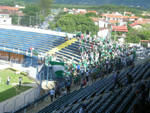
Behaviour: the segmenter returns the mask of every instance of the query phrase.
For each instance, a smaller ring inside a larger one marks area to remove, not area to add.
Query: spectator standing
[[[21,86],[21,83],[22,77],[19,77],[19,86]]]
[[[80,65],[78,63],[77,68],[77,73],[81,72],[80,71]]]
[[[86,76],[86,80],[88,83],[89,73],[87,69]]]
[[[57,94],[59,99],[59,86],[56,81],[55,86],[55,98],[57,98]]]
[[[10,79],[9,75],[8,77],[7,75],[7,85],[9,85]]]
[[[53,87],[51,91],[50,89],[51,101],[52,103],[53,101],[53,96],[55,95],[55,91]]]
[[[66,84],[67,88],[67,93],[70,93],[70,86],[71,84],[69,80],[68,81]]]
[[[84,86],[86,86],[86,82],[84,78],[83,80],[83,84],[81,84],[81,88]]]
[[[120,72],[118,70],[117,73],[114,78],[114,82],[113,91],[114,91],[116,85],[118,84],[119,87],[119,85],[118,76]]]

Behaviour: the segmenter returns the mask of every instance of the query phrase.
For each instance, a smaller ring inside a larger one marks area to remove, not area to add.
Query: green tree
[[[85,13],[85,16],[88,17],[98,17],[95,13],[91,12],[87,13]]]
[[[94,24],[94,22],[91,18],[84,16],[86,15],[77,14],[79,15],[68,14],[63,16],[55,23],[55,27],[51,25],[52,26],[51,29],[53,30],[57,27],[61,27],[61,30],[64,32],[68,32],[72,33],[76,31],[81,31],[82,33],[86,32],[87,33],[91,32],[93,34],[91,35],[97,34],[97,33],[99,29],[99,27],[98,26]]]
[[[18,23],[18,17],[17,19],[18,15],[10,15],[10,16],[12,19],[12,23],[13,25],[17,25]]]
[[[22,9],[22,12],[29,16],[36,16],[36,12],[40,12],[41,9],[40,8],[38,5],[30,5],[32,6],[28,6],[24,9]]]
[[[41,0],[39,3],[40,8],[41,6],[42,15],[45,17],[50,14],[51,10],[50,10],[52,6],[53,0]]]

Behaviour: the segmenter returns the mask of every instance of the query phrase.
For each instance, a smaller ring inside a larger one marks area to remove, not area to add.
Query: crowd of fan
[[[65,86],[66,84],[67,93],[70,93],[71,82],[72,84],[73,85],[81,85],[81,87],[85,86],[87,84],[85,83],[89,81],[89,76],[90,76],[92,80],[92,84],[98,77],[104,78],[104,75],[108,75],[112,72],[117,72],[114,78],[114,86],[112,90],[113,92],[115,87],[118,84],[119,87],[122,87],[124,85],[131,84],[133,80],[132,79],[131,75],[127,74],[124,79],[123,81],[118,81],[119,70],[126,68],[132,65],[132,68],[134,68],[134,63],[133,63],[136,59],[136,49],[134,48],[129,48],[129,46],[130,45],[119,42],[111,42],[109,39],[95,36],[92,37],[88,35],[84,34],[74,36],[78,39],[79,45],[77,52],[78,51],[81,56],[81,61],[77,63],[75,63],[74,58],[70,59],[65,58],[61,55],[61,59],[65,64],[65,72],[63,76],[66,78],[71,78],[71,81],[67,80]],[[133,107],[133,112],[136,113],[145,113],[144,110],[149,110],[148,105],[149,107],[149,101],[143,99],[144,97],[144,83],[141,87],[141,89],[135,92],[140,101],[139,104],[135,104]],[[55,87],[55,98],[57,94],[58,95],[62,96],[66,93],[64,89],[65,88],[59,89],[59,86],[56,82]],[[57,60],[57,56],[55,55],[50,56],[50,57],[52,61],[56,61]],[[86,107],[84,104],[79,112],[82,113]],[[81,82],[81,77],[83,77],[83,83],[79,83]],[[90,47],[86,45],[90,43]],[[138,107],[138,112],[137,110]]]

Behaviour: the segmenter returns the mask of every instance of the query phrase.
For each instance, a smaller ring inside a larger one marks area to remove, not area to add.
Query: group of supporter
[[[83,34],[79,32],[78,32],[75,37],[76,38],[78,39],[79,45],[78,49],[77,50],[81,56],[81,60],[79,62],[75,62],[74,57],[72,57],[72,59],[66,58],[62,55],[61,57],[61,61],[65,63],[65,70],[64,75],[63,73],[64,78],[70,77],[73,78],[73,82],[76,86],[76,84],[80,84],[81,77],[87,78],[86,79],[87,82],[89,77],[90,75],[91,77],[93,82],[98,77],[104,78],[104,75],[110,74],[112,72],[116,72],[117,70],[121,70],[122,68],[126,68],[131,65],[135,61],[136,57],[136,49],[134,48],[129,48],[129,45],[124,43],[118,42],[111,42],[110,39],[96,36],[97,35],[93,35],[92,37],[89,35]],[[49,59],[52,61],[57,61],[57,55],[55,54],[53,54],[49,56]]]
[[[130,48],[128,44],[119,42],[111,42],[111,40],[106,38],[96,36],[92,36],[80,33],[79,33],[74,37],[78,39],[79,45],[78,49],[77,50],[79,54],[81,59],[79,62],[75,62],[74,58],[72,56],[72,59],[65,58],[61,55],[61,61],[65,63],[65,71],[63,75],[66,78],[71,78],[71,82],[66,79],[66,84],[65,84],[67,92],[68,94],[70,91],[70,89],[72,85],[81,85],[81,87],[85,86],[89,80],[89,76],[92,80],[92,82],[96,81],[97,77],[101,77],[101,80],[106,75],[110,74],[112,72],[116,72],[115,76],[114,77],[114,85],[112,89],[113,92],[116,86],[121,87],[125,85],[132,84],[133,78],[128,72],[125,77],[122,81],[119,81],[118,75],[120,74],[119,70],[129,67],[134,68],[134,62],[136,59],[136,49],[134,48]],[[145,86],[146,85],[142,84],[140,89],[134,92],[139,100],[138,105],[137,103],[133,105],[133,113],[149,113],[150,111],[150,100],[145,99]],[[53,54],[51,57],[52,62],[57,60],[57,56]],[[82,113],[86,107],[85,103],[84,105],[83,103],[81,110],[80,108],[80,113]],[[83,78],[83,82],[81,82],[81,77]],[[60,90],[64,92],[64,89]],[[60,91],[59,94],[61,94]]]

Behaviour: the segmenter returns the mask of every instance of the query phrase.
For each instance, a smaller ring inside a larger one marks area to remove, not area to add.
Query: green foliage
[[[64,15],[69,14],[66,12],[60,12],[59,14],[54,17],[54,21],[56,22]]]
[[[59,8],[63,9],[65,7],[69,9],[75,8],[77,9],[81,9],[92,10],[97,11],[100,13],[98,14],[105,13],[108,11],[110,11],[110,13],[113,12],[119,12],[123,13],[125,11],[131,12],[135,14],[140,14],[144,13],[141,11],[149,11],[149,9],[139,8],[133,7],[129,7],[122,5],[117,5],[119,6],[115,5],[108,5],[110,4],[102,5],[96,5],[94,6],[90,5],[92,6],[88,5],[80,5],[82,4],[78,5],[74,5],[70,4],[72,5],[60,4],[53,4],[53,8],[55,9]]]
[[[40,0],[39,5],[40,8],[41,6],[42,15],[45,17],[49,15],[51,11],[52,10],[50,10],[52,6],[53,0]]]
[[[12,6],[13,7],[16,5],[24,6],[28,6],[37,4],[37,2],[34,2],[37,0],[0,0],[0,5],[8,6]]]
[[[132,30],[131,29],[131,28],[132,27],[128,26],[134,22],[128,21],[127,24],[128,31]]]
[[[149,7],[149,0],[143,0],[145,1],[137,0],[106,0],[108,1],[102,0],[93,0],[95,1],[91,0],[77,0],[73,1],[67,0],[63,1],[65,0],[56,0],[56,3],[62,4],[66,4],[73,5],[71,4],[80,5],[86,4],[87,6],[88,4],[93,5],[110,4],[117,5],[127,5],[128,6],[132,4],[134,6],[136,6],[140,4],[140,6],[145,7]],[[140,7],[138,7],[138,9],[143,9]]]
[[[85,13],[85,16],[88,17],[98,17],[95,13],[91,12],[87,13]]]
[[[12,23],[13,25],[17,25],[18,23],[18,18],[17,17],[19,16],[15,15],[10,15],[10,16],[12,19]]]
[[[139,38],[139,33],[136,29],[132,29],[127,33],[126,40],[125,38],[126,42],[131,43],[139,43],[140,37]]]
[[[33,6],[28,6],[24,9],[22,9],[22,12],[29,16],[36,16],[36,12],[40,12],[41,9],[39,9],[41,8],[36,5],[31,5]]]
[[[141,29],[136,29],[138,30],[134,29],[131,28],[129,32],[128,31],[127,36],[125,40],[127,41],[125,42],[132,43],[139,43],[139,40],[149,40],[150,34],[149,29],[145,28]]]
[[[61,27],[61,30],[64,32],[68,32],[72,33],[76,31],[80,31],[84,33],[84,32],[88,33],[90,32],[93,34],[91,35],[96,34],[97,34],[97,33],[99,29],[99,27],[95,25],[93,20],[91,18],[84,16],[86,15],[77,14],[79,15],[68,14],[63,16],[62,15],[62,19],[61,17],[57,22],[56,21],[55,28],[57,27]]]

